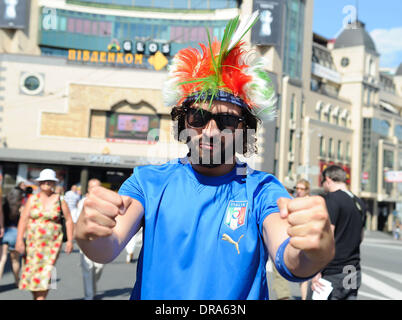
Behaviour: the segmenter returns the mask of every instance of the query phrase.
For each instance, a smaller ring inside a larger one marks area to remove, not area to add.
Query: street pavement
[[[126,252],[124,249],[121,254],[111,263],[104,266],[102,274],[98,284],[96,300],[128,300],[135,282],[136,268],[137,263],[135,259],[130,263],[126,264]],[[83,300],[84,296],[82,274],[80,263],[80,255],[77,244],[75,242],[73,252],[68,255],[62,251],[56,265],[57,279],[55,289],[50,289],[47,299],[52,300]],[[28,291],[23,291],[16,288],[9,261],[7,261],[5,273],[0,281],[0,300],[32,300],[32,294]],[[138,251],[136,251],[136,258],[138,255]]]
[[[371,231],[365,233],[365,238],[361,246],[362,268],[362,285],[359,291],[358,300],[402,300],[402,241],[394,240],[389,234]],[[126,254],[124,250],[113,262],[105,265],[102,275],[98,284],[97,300],[128,300],[135,281],[138,252],[134,255],[134,260],[130,263],[125,263]],[[79,264],[80,258],[77,244],[70,256],[62,252],[56,265],[57,277],[55,289],[51,289],[48,296],[48,300],[83,300],[84,296],[83,289],[81,268]],[[0,300],[32,300],[31,292],[21,291],[15,287],[9,261],[7,261],[4,275],[0,282]],[[300,296],[299,283],[290,283],[292,299],[299,300]],[[268,269],[268,283],[272,283],[272,274]],[[270,299],[275,299],[275,293],[270,289]]]

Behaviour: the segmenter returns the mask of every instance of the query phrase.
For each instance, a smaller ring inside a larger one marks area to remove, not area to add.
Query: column
[[[80,180],[82,195],[84,196],[87,192],[88,177],[88,173],[89,171],[87,167],[83,167],[85,168],[82,168],[80,176]]]

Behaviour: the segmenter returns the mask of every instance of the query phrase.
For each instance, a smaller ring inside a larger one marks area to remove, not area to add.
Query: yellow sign
[[[160,70],[164,68],[168,63],[168,61],[166,57],[159,51],[158,51],[154,54],[156,55],[151,56],[148,60],[149,63],[154,66],[155,70],[159,71]]]
[[[132,65],[143,65],[143,54],[137,54],[117,52],[94,51],[86,50],[82,50],[68,49],[68,61],[79,61],[99,64],[109,64]],[[149,64],[153,66],[155,70],[159,71],[167,65],[168,61],[166,57],[162,53],[158,51],[155,55],[150,57],[148,60]]]

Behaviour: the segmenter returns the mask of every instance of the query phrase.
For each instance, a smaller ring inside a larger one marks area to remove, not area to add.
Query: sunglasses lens
[[[198,128],[203,127],[204,127],[209,119],[207,119],[207,115],[206,112],[203,112],[197,109],[191,108],[187,110],[187,121],[190,126]]]
[[[221,131],[225,129],[233,130],[237,128],[241,119],[240,117],[234,115],[226,114],[213,114],[208,111],[192,108],[186,109],[186,119],[188,124],[193,127],[198,128],[205,127],[209,121],[213,118],[215,119],[218,127]]]
[[[221,130],[226,129],[228,129],[233,130],[237,128],[239,123],[239,117],[231,115],[219,115],[217,116],[219,124]]]

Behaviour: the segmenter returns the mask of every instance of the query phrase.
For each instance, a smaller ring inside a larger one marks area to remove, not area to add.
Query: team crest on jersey
[[[247,206],[248,202],[246,201],[230,201],[226,211],[225,222],[226,225],[233,230],[235,230],[245,224]]]

